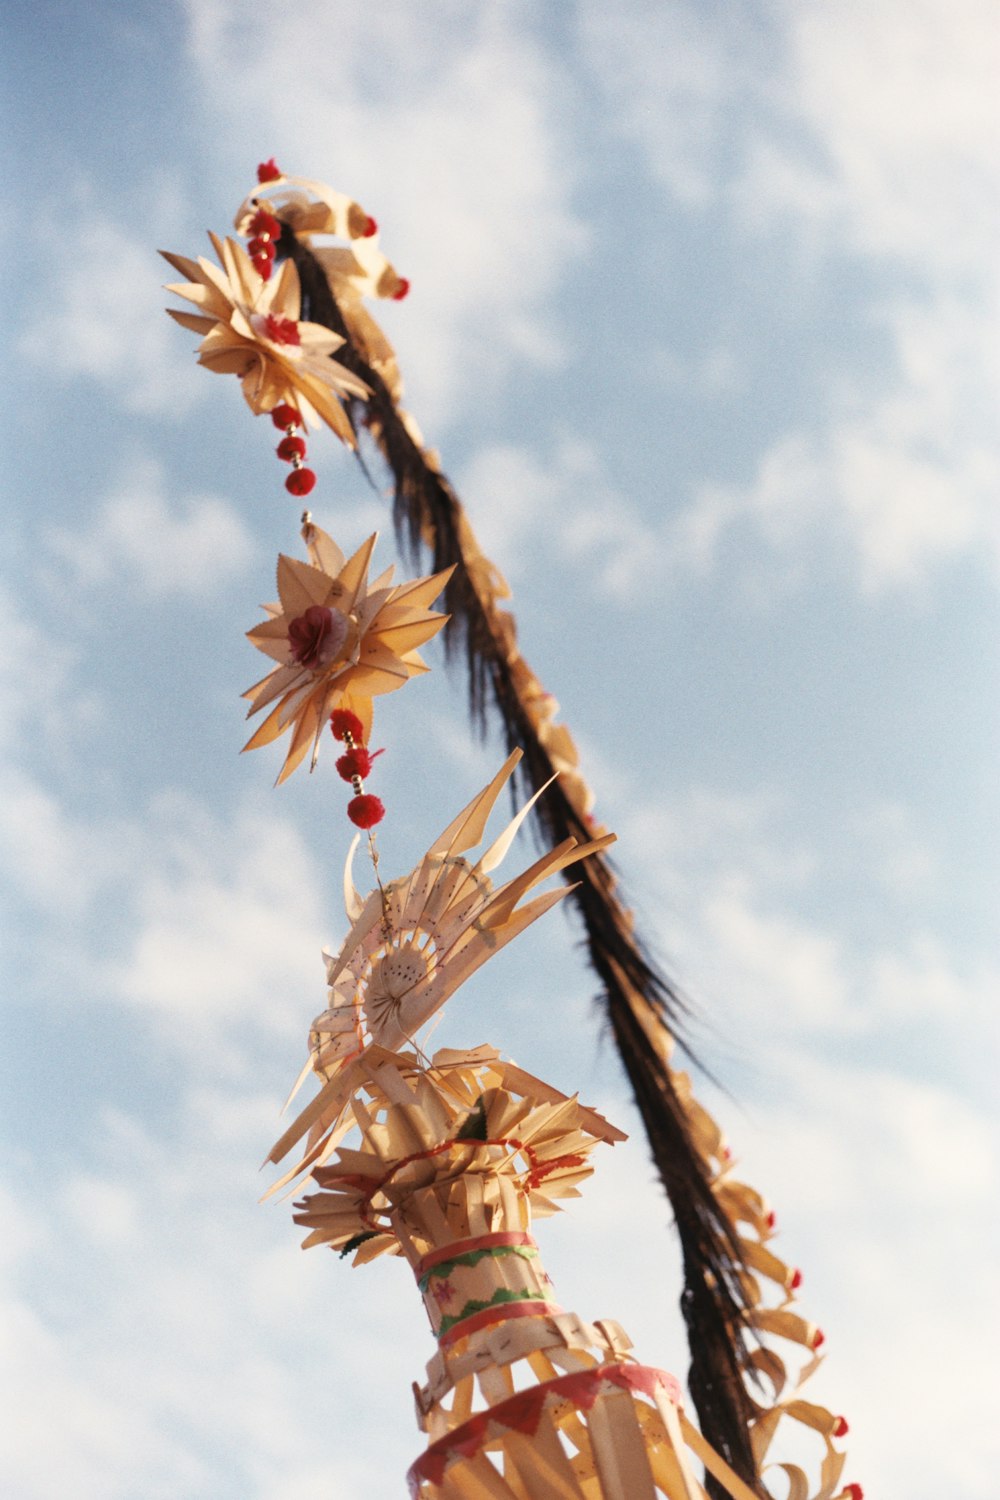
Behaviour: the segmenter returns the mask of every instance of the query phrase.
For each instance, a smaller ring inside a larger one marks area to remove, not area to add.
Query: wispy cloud
[[[995,216],[997,204],[994,142],[1000,119],[995,87],[1000,50],[995,13],[988,0],[970,0],[957,12],[932,0],[916,5],[897,0],[861,11],[847,0],[816,9],[790,9],[778,105],[790,123],[799,124],[822,151],[813,171],[828,187],[819,204],[833,234],[844,234],[864,253],[911,262],[929,276],[994,275]],[[752,153],[744,193],[760,212],[781,207],[769,192],[771,171],[758,172]],[[793,162],[797,150],[787,133],[779,149]],[[809,212],[815,205],[786,203]]]
[[[138,1008],[175,1047],[188,1052],[200,1068],[243,1063],[250,1033],[288,1036],[303,1032],[324,1003],[324,974],[319,950],[340,918],[325,905],[326,884],[293,825],[278,816],[246,813],[224,822],[192,799],[166,794],[151,808],[144,827],[146,852],[136,863],[131,888],[134,903],[128,954],[104,972],[120,1002]]]
[[[705,565],[716,563],[722,538],[743,524],[761,536],[792,581],[811,577],[833,552],[869,592],[924,586],[942,564],[960,556],[999,558],[996,501],[1000,470],[993,415],[998,388],[995,141],[1000,119],[993,80],[999,59],[995,17],[987,3],[972,3],[958,15],[935,3],[916,6],[893,2],[860,14],[846,2],[787,13],[764,24],[720,27],[702,10],[633,6],[632,25],[619,27],[592,6],[583,7],[582,35],[599,87],[617,108],[612,118],[646,153],[648,170],[684,210],[711,211],[725,240],[765,235],[789,266],[807,259],[810,281],[825,276],[831,264],[850,267],[856,292],[865,291],[872,326],[888,343],[891,374],[874,390],[866,345],[828,357],[812,419],[769,439],[747,484],[705,482],[678,524]],[[864,272],[895,272],[906,289],[892,304],[861,280]]]
[[[996,498],[1000,483],[1000,454],[992,435],[990,412],[1000,381],[989,315],[949,298],[928,303],[903,302],[872,310],[887,331],[895,351],[896,371],[877,396],[863,399],[849,388],[843,371],[831,372],[831,392],[816,424],[779,437],[764,455],[748,487],[706,484],[679,523],[699,537],[703,554],[711,558],[731,527],[750,524],[779,557],[810,558],[813,570],[832,539],[836,541],[866,590],[873,592],[924,585],[941,565],[961,556],[981,558],[994,573],[1000,564],[1000,534]]]
[[[256,551],[250,532],[232,503],[217,496],[196,494],[177,499],[167,496],[163,468],[152,460],[138,460],[129,464],[129,481],[106,498],[87,527],[52,531],[49,545],[64,559],[69,571],[84,587],[103,586],[113,579],[120,586],[143,589],[161,597],[207,595],[244,570]]]
[[[257,1101],[216,1087],[190,1097],[175,1129],[153,1134],[135,1118],[109,1112],[77,1137],[73,1163],[48,1184],[46,1213],[39,1215],[21,1186],[3,1192],[11,1234],[1,1298],[7,1415],[0,1437],[0,1477],[7,1491],[30,1500],[47,1500],[68,1486],[83,1500],[125,1500],[211,1493],[223,1500],[323,1495],[364,1493],[389,1500],[419,1443],[408,1406],[408,1379],[419,1373],[423,1339],[418,1302],[406,1275],[353,1272],[330,1255],[301,1256],[286,1207],[260,1206],[253,1168],[277,1122]],[[389,1410],[393,1421],[368,1433],[387,1456],[380,1488],[366,1446],[331,1465],[327,1436],[332,1422],[347,1413],[353,1430],[364,1430],[369,1412]],[[374,1282],[375,1298],[331,1300],[335,1283],[353,1275]]]
[[[952,876],[904,807],[876,802],[810,842],[802,838],[795,806],[785,794],[718,795],[710,787],[655,801],[621,780],[610,776],[602,805],[619,834],[621,848],[644,870],[646,884],[657,893],[660,937],[684,983],[706,999],[706,1014],[725,1027],[729,1045],[741,1054],[794,1036],[803,1047],[820,1038],[838,1038],[844,1046],[885,1046],[905,1014],[909,1027],[899,1060],[918,1039],[952,1058],[966,1037],[987,1023],[988,996],[1000,983],[989,953],[972,954],[951,932],[946,895]],[[875,892],[885,916],[882,934],[872,935],[862,907],[829,913],[826,905],[845,867],[851,871],[853,892]]]
[[[154,414],[183,414],[197,398],[189,361],[163,308],[165,300],[157,258],[150,243],[96,212],[87,212],[69,236],[60,228],[46,232],[41,226],[33,231],[39,242],[38,255],[49,264],[47,282],[53,293],[45,310],[28,323],[18,345],[19,353],[30,363],[49,372],[53,379],[67,382],[86,377],[106,386],[126,410]]]

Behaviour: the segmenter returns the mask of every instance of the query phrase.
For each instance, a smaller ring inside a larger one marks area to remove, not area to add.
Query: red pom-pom
[[[248,241],[247,252],[253,261],[260,257],[265,257],[273,261],[276,256],[276,248],[270,238],[256,236]]]
[[[351,710],[341,709],[334,709],[330,718],[331,731],[335,739],[343,741],[349,736],[354,740],[359,742],[364,740],[364,728],[360,719]]]
[[[811,1344],[813,1350],[819,1349],[825,1342],[825,1335],[822,1329],[817,1329],[813,1337]]]
[[[365,238],[370,237],[378,232],[378,224],[374,217],[368,216],[365,227],[360,237]]]
[[[404,299],[409,293],[411,284],[409,280],[405,278],[400,278],[398,282],[397,288],[392,294],[392,299],[399,301]]]
[[[286,403],[281,403],[273,408],[271,414],[274,425],[280,429],[294,428],[303,425],[301,416],[297,409]]]
[[[379,798],[370,794],[363,794],[353,797],[348,804],[347,811],[349,819],[358,827],[366,830],[371,828],[381,821],[385,814],[384,806]]]
[[[273,258],[262,253],[258,255],[251,257],[251,262],[254,268],[261,277],[263,281],[268,281],[271,277],[274,263]]]
[[[266,236],[272,239],[276,239],[280,237],[282,227],[280,221],[265,208],[259,208],[248,224],[248,232],[255,236]]]
[[[300,436],[288,435],[281,440],[276,449],[277,457],[289,463],[295,458],[303,459],[306,454],[306,443]]]
[[[768,1229],[773,1231],[776,1227],[776,1215],[773,1210],[768,1213],[766,1221]]]
[[[265,162],[258,164],[257,171],[258,182],[263,183],[273,181],[280,178],[284,175],[281,170],[276,164],[275,159],[272,157]]]
[[[265,336],[271,341],[280,345],[296,347],[300,346],[301,342],[298,322],[293,319],[268,313],[264,319],[264,328]]]
[[[856,1483],[852,1483],[845,1486],[844,1495],[847,1500],[863,1500],[863,1490],[860,1484]]]
[[[802,1285],[803,1277],[801,1270],[796,1268],[793,1273],[789,1282],[789,1290],[795,1291]]]
[[[345,781],[351,781],[356,777],[365,778],[370,774],[374,759],[384,752],[380,750],[372,752],[363,745],[357,744],[336,760],[336,767],[339,774]]]
[[[311,469],[304,467],[293,469],[285,481],[285,486],[289,493],[298,498],[308,495],[313,489],[316,483],[316,475]]]
[[[840,1438],[846,1436],[849,1430],[849,1425],[846,1419],[841,1415],[836,1418],[832,1432],[834,1437]]]

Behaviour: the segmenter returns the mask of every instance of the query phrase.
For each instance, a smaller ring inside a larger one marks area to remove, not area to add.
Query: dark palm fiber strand
[[[608,1022],[643,1121],[656,1167],[674,1212],[682,1253],[684,1288],[681,1300],[691,1351],[689,1384],[704,1436],[758,1496],[764,1497],[748,1434],[752,1410],[743,1376],[752,1373],[745,1341],[747,1306],[743,1290],[743,1258],[733,1225],[713,1193],[704,1160],[693,1143],[683,1101],[678,1097],[669,1068],[649,1041],[641,1011],[675,1032],[685,1005],[667,980],[659,974],[635,937],[609,861],[598,853],[575,867],[573,898],[583,919],[590,962],[601,981]],[[459,534],[460,502],[445,477],[431,467],[402,420],[385,382],[357,350],[322,269],[308,250],[285,227],[278,251],[296,261],[302,288],[302,317],[326,326],[346,340],[334,357],[369,385],[370,398],[350,401],[349,414],[356,432],[367,427],[394,478],[394,526],[412,557],[425,548],[431,551],[434,571],[457,565],[443,600],[452,618],[444,637],[451,655],[464,644],[472,715],[480,731],[485,727],[491,702],[500,715],[508,748],[522,748],[521,777],[534,790],[548,781],[555,771],[510,672],[505,648],[465,561]],[[557,780],[535,807],[539,822],[552,844],[571,836],[584,843],[591,833]],[[707,1475],[708,1494],[725,1494]]]

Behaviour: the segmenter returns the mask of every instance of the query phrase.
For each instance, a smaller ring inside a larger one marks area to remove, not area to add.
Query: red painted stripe
[[[531,1316],[540,1317],[563,1313],[564,1309],[558,1304],[536,1300],[521,1302],[508,1302],[484,1309],[455,1324],[438,1340],[441,1348],[448,1348],[459,1339],[492,1324],[512,1319]]]
[[[418,1280],[437,1265],[472,1251],[498,1247],[526,1245],[536,1247],[536,1243],[531,1235],[522,1231],[510,1231],[461,1240],[430,1252],[419,1261],[415,1268],[415,1275]]]

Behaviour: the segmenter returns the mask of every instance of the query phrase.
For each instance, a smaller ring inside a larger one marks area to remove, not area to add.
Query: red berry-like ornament
[[[331,731],[335,739],[342,741],[346,740],[349,735],[352,740],[360,741],[364,740],[364,727],[359,717],[349,710],[343,709],[334,709],[330,718]]]
[[[365,830],[370,829],[382,820],[385,814],[384,806],[379,798],[370,794],[362,794],[353,798],[348,804],[347,811],[349,819],[358,827]]]
[[[824,1332],[820,1329],[817,1329],[812,1339],[811,1346],[813,1350],[819,1349],[826,1341]]]
[[[378,232],[378,224],[374,217],[368,216],[364,231],[360,237],[365,238],[371,237]]]
[[[789,1289],[793,1291],[797,1290],[802,1285],[803,1277],[801,1270],[797,1268],[793,1271],[789,1284]]]
[[[281,403],[273,408],[271,415],[274,425],[280,429],[294,428],[303,425],[301,416],[297,409],[286,403]]]
[[[248,241],[247,251],[252,259],[264,255],[273,260],[276,254],[275,246],[269,237],[263,237],[255,236]]]
[[[844,1492],[845,1500],[863,1500],[863,1490],[860,1484],[856,1483],[851,1483],[846,1486]]]
[[[411,284],[409,280],[405,278],[400,278],[396,289],[392,294],[392,300],[402,301],[409,293]]]
[[[283,176],[281,169],[277,166],[274,158],[272,157],[265,162],[258,164],[257,171],[258,182],[263,183],[276,180]]]
[[[343,780],[350,782],[357,778],[363,779],[370,774],[374,759],[384,751],[370,752],[368,748],[357,743],[336,760],[337,771]]]
[[[280,237],[282,225],[280,221],[266,209],[260,207],[250,220],[248,227],[250,233],[255,236],[264,236],[276,239]]]
[[[841,1438],[847,1435],[849,1429],[849,1425],[846,1419],[842,1415],[837,1417],[832,1432],[834,1437]]]
[[[294,469],[285,479],[285,486],[289,493],[298,498],[306,497],[313,489],[316,483],[316,475],[311,469],[304,467]]]
[[[277,456],[284,461],[291,462],[296,458],[301,459],[306,456],[306,443],[302,438],[294,435],[286,435],[278,445],[276,449]]]

